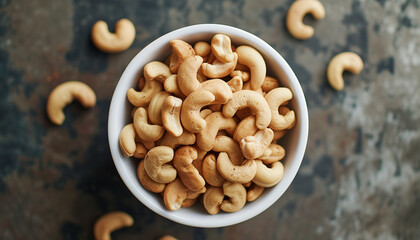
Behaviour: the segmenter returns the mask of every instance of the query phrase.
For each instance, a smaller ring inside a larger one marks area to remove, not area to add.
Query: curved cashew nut
[[[264,59],[260,53],[255,49],[249,46],[239,46],[236,50],[237,55],[238,53],[238,63],[245,65],[250,69],[250,80],[251,88],[252,90],[256,90],[261,87],[264,81],[266,74],[266,65]]]
[[[233,118],[228,118],[223,116],[222,112],[215,112],[208,115],[205,119],[206,123],[206,127],[202,131],[197,134],[197,144],[199,148],[205,151],[210,151],[213,147],[217,134],[219,130],[226,130],[231,136],[235,130],[237,124],[236,123]]]
[[[216,156],[213,154],[208,154],[204,159],[202,166],[202,170],[203,176],[207,183],[212,186],[216,187],[220,187],[222,186],[225,179],[219,172],[217,169],[217,165]]]
[[[180,116],[181,110],[182,100],[176,97],[170,96],[168,96],[163,103],[162,109],[161,111],[163,124],[166,130],[173,135],[173,136],[178,137],[183,133],[183,128],[180,121]]]
[[[144,165],[144,160],[140,162],[137,169],[137,175],[142,186],[148,190],[155,193],[159,193],[164,191],[166,184],[162,183],[155,182],[153,179],[151,179],[145,170]]]
[[[356,53],[350,52],[342,52],[334,57],[330,62],[328,66],[327,73],[328,80],[330,84],[334,89],[338,90],[342,90],[344,87],[344,81],[342,75],[345,70],[350,72],[354,74],[359,74],[363,69],[363,62],[361,58]]]
[[[149,177],[156,182],[161,183],[168,183],[174,181],[177,175],[177,170],[171,165],[166,163],[172,161],[174,154],[174,149],[164,146],[159,146],[151,149],[146,155],[144,159],[144,167]]]
[[[213,215],[216,214],[220,211],[220,205],[222,204],[224,197],[223,188],[219,187],[214,187],[210,186],[204,194],[203,198],[203,202],[204,206],[208,213]]]
[[[132,88],[128,89],[127,94],[127,98],[131,104],[137,107],[146,107],[149,103],[155,94],[156,94],[162,91],[162,85],[160,82],[156,81],[145,81],[144,88],[140,90],[142,91],[136,91],[136,90]]]
[[[176,151],[174,155],[173,162],[175,168],[182,182],[189,190],[194,191],[199,191],[204,187],[206,182],[192,163],[193,161],[197,159],[198,155],[195,147],[185,146],[180,148]]]
[[[209,43],[201,41],[198,41],[194,46],[194,50],[196,54],[204,58],[205,57],[206,57],[210,54],[211,50],[211,47]]]
[[[94,235],[96,240],[111,240],[111,235],[110,237],[111,232],[112,232],[123,227],[128,227],[133,225],[134,221],[132,217],[128,214],[124,212],[114,211],[116,212],[110,212],[102,216],[95,222],[94,229]]]
[[[267,129],[257,131],[254,136],[248,136],[242,139],[240,143],[240,147],[242,151],[242,152],[246,159],[255,159],[263,155],[265,151],[268,147],[272,141],[274,134],[272,130],[268,128],[265,128]]]
[[[125,126],[124,126],[120,133],[119,138],[119,142],[120,148],[123,153],[126,157],[130,157],[133,156],[133,155],[136,150],[136,141],[135,143],[136,133],[133,124],[129,124]]]
[[[169,132],[164,134],[163,138],[160,141],[159,145],[163,146],[167,146],[173,149],[174,149],[181,145],[191,145],[195,143],[196,139],[196,138],[195,134],[185,130],[183,130],[182,134],[178,137],[177,137],[170,133]]]
[[[250,202],[251,202],[257,199],[263,192],[265,188],[257,185],[255,183],[250,186],[250,187],[247,191],[247,201]]]
[[[243,85],[242,90],[253,90],[251,88],[251,83],[249,80],[247,83],[246,81]],[[264,96],[264,91],[263,93],[262,87],[260,87],[255,90],[252,91],[254,91],[258,93],[263,96]]]
[[[276,79],[272,77],[266,76],[263,83],[261,87],[263,92],[268,92],[274,89],[279,87],[279,83]]]
[[[264,129],[270,124],[271,120],[271,114],[269,106],[263,96],[262,96],[256,92],[249,90],[242,90],[237,92],[233,93],[233,96],[231,100],[225,104],[223,108],[223,112],[224,116],[229,117],[233,117],[237,110],[243,108],[249,107],[254,114],[255,112],[256,118],[256,127],[259,129]]]
[[[234,140],[239,143],[242,139],[248,136],[253,136],[258,130],[258,129],[255,124],[256,122],[256,117],[253,115],[252,115],[245,118],[239,122],[239,123],[236,128],[233,135]]]
[[[163,124],[162,117],[162,113],[163,105],[167,97],[171,94],[165,91],[162,91],[154,96],[151,100],[148,107],[148,117],[151,123],[157,125],[161,125]]]
[[[243,86],[243,81],[241,77],[237,76],[234,77],[226,83],[230,86],[231,90],[233,93],[238,91],[242,90]]]
[[[54,89],[50,94],[48,98],[47,105],[47,112],[48,116],[53,124],[60,125],[64,122],[65,116],[63,112],[63,108],[70,103],[75,99],[79,100],[80,103],[85,107],[93,107],[96,103],[96,96],[93,90],[89,86],[82,82],[76,81],[70,81],[61,84],[54,88]]]
[[[213,112],[211,109],[204,109],[200,111],[200,117],[204,119]]]
[[[234,165],[240,165],[243,163],[244,157],[239,146],[232,138],[225,136],[217,136],[212,150],[216,152],[225,152],[228,154],[229,158]]]
[[[218,59],[215,60],[212,64],[208,63],[203,63],[201,67],[202,71],[202,73],[206,76],[210,78],[219,78],[227,76],[235,69],[238,60],[238,56],[236,52],[232,54],[234,56],[232,61],[228,62],[223,62]]]
[[[312,37],[314,33],[314,29],[310,26],[304,24],[303,19],[306,14],[310,13],[314,18],[319,20],[325,18],[325,9],[320,1],[295,1],[290,7],[287,13],[286,20],[286,26],[291,35],[298,39],[304,40]]]
[[[165,91],[172,93],[176,96],[182,99],[185,99],[186,97],[179,88],[177,80],[177,74],[173,74],[164,81],[164,87]]]
[[[148,123],[148,118],[146,110],[144,108],[140,107],[135,111],[133,121],[135,130],[136,130],[138,136],[144,141],[155,141],[161,138],[165,132],[165,128],[161,126],[157,125],[152,125]]]
[[[234,61],[234,53],[232,50],[231,40],[227,35],[221,34],[218,34],[214,35],[211,41],[211,48],[213,53],[218,60],[224,63],[228,63]]]
[[[187,96],[191,93],[197,90],[200,86],[200,82],[197,78],[197,74],[201,65],[203,61],[203,58],[197,55],[188,57],[180,66],[179,66],[177,78],[178,82],[178,85],[183,94]]]
[[[169,65],[171,70],[173,73],[177,73],[179,70],[180,65],[189,57],[195,55],[195,52],[191,45],[184,41],[175,39],[170,41],[170,44],[172,48],[172,52]]]
[[[200,109],[204,106],[211,104],[215,100],[215,96],[211,92],[204,90],[199,90],[190,94],[184,101],[182,105],[181,112],[181,122],[185,129],[196,134],[206,127],[206,121],[200,117]]]
[[[163,196],[164,198],[164,202],[165,206],[168,210],[175,211],[181,208],[183,202],[187,199],[192,199],[197,198],[200,194],[205,192],[207,188],[204,188],[197,192],[193,192],[187,189],[179,178],[176,178],[175,180],[168,184],[165,188]]]
[[[244,82],[247,82],[250,78],[250,73],[246,71],[238,70],[234,70],[234,71],[230,73],[230,75],[232,78],[237,77],[242,78],[240,79]]]
[[[136,142],[136,149],[134,153],[133,152],[133,157],[143,159],[145,156],[148,150],[146,148],[142,142]]]
[[[265,97],[266,102],[267,102],[271,112],[271,122],[269,127],[275,130],[283,130],[289,128],[295,120],[295,115],[294,111],[290,111],[284,116],[279,114],[279,107],[286,102],[292,99],[293,95],[289,88],[280,87],[282,88],[276,88],[267,93]]]
[[[146,64],[143,71],[144,73],[145,81],[151,81],[153,80],[161,82],[159,83],[164,83],[167,78],[173,75],[171,71],[167,65],[161,62],[157,61],[153,61]]]
[[[270,145],[266,150],[262,156],[257,159],[264,161],[264,164],[270,164],[280,160],[284,158],[285,154],[285,149],[281,146],[277,144],[270,144]]]
[[[246,190],[244,186],[240,183],[234,183],[226,181],[223,185],[223,189],[224,195],[228,196],[230,198],[227,200],[223,200],[222,204],[220,206],[221,209],[226,212],[234,212],[238,211],[243,208],[246,202]]]
[[[273,141],[274,142],[282,138],[287,132],[287,130],[273,130],[274,134]]]
[[[257,172],[253,180],[252,181],[257,185],[263,187],[271,187],[277,184],[283,178],[284,172],[284,167],[282,163],[278,161],[271,164],[271,168],[267,167],[262,161],[258,160],[256,160],[257,166]]]
[[[200,149],[197,145],[192,146],[196,149],[198,155],[196,160],[194,160],[192,164],[194,165],[194,166],[198,171],[201,176],[203,176],[202,166],[203,164],[203,160],[207,153],[207,151],[204,151]]]
[[[197,202],[197,198],[195,198],[191,199],[187,198],[182,202],[181,207],[182,208],[188,208],[192,206]],[[173,238],[173,239],[177,240],[174,238]]]
[[[94,45],[99,49],[105,52],[112,53],[121,52],[129,48],[134,41],[136,32],[133,24],[130,20],[126,19],[120,19],[116,24],[115,29],[115,33],[110,33],[108,27],[107,23],[103,21],[99,21],[95,23],[92,29],[91,35]]]
[[[243,183],[247,183],[253,179],[255,175],[257,170],[257,166],[254,160],[246,160],[243,164],[239,166],[233,165],[228,156],[226,152],[221,152],[218,157],[217,160],[217,168],[220,174],[227,180],[231,182]]]
[[[224,81],[220,79],[210,79],[212,80],[208,80],[201,83],[200,86],[199,90],[206,90],[210,92],[214,95],[215,99],[216,100],[210,104],[224,104],[228,102],[232,97],[233,96],[232,91],[229,85]]]

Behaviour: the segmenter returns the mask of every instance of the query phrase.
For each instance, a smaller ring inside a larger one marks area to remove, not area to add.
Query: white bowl
[[[182,28],[166,34],[149,44],[134,57],[125,70],[119,81],[112,98],[109,112],[108,127],[108,134],[111,153],[116,167],[122,179],[134,196],[150,209],[162,216],[179,223],[197,227],[222,227],[242,222],[251,218],[264,211],[280,198],[289,186],[297,173],[304,155],[308,136],[308,115],[306,101],[301,87],[294,73],[282,56],[268,44],[254,35],[238,28],[216,24],[201,24]],[[222,33],[228,35],[236,46],[244,44],[256,48],[263,56],[266,62],[269,75],[279,79],[280,85],[290,88],[294,95],[293,100],[289,104],[295,112],[297,121],[295,126],[286,136],[282,143],[286,151],[286,157],[282,161],[285,167],[284,178],[275,186],[266,190],[256,201],[247,203],[243,209],[234,213],[227,213],[221,212],[215,215],[209,215],[200,203],[191,208],[187,208],[176,211],[170,211],[165,208],[162,197],[158,194],[150,192],[143,188],[138,179],[136,171],[138,161],[125,157],[120,150],[118,140],[121,129],[132,120],[130,116],[131,107],[126,97],[126,93],[129,88],[137,86],[138,79],[142,72],[144,65],[154,60],[164,60],[171,52],[169,41],[173,39],[181,39],[191,43],[202,41],[210,42],[212,36],[218,33]]]

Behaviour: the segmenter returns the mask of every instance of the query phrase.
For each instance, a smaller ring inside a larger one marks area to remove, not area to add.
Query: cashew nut
[[[230,73],[230,75],[232,78],[237,77],[242,78],[240,79],[244,82],[247,82],[250,78],[250,76],[249,72],[240,70],[234,70],[234,71]]]
[[[210,109],[204,109],[200,111],[200,117],[204,119],[214,111]]]
[[[154,124],[158,125],[162,125],[162,113],[163,105],[167,97],[171,94],[165,91],[162,91],[154,96],[151,100],[148,107],[148,117],[151,123]]]
[[[270,124],[271,120],[271,114],[269,106],[263,96],[253,91],[249,90],[243,90],[233,93],[232,99],[223,106],[223,112],[224,116],[229,117],[233,117],[237,110],[243,108],[249,107],[254,114],[255,112],[256,118],[256,127],[259,129],[264,129]]]
[[[94,229],[94,235],[96,240],[111,240],[111,235],[110,237],[111,232],[112,232],[123,227],[128,227],[133,225],[134,221],[132,217],[128,214],[124,212],[116,211],[114,212],[110,212],[102,216],[95,222]]]
[[[210,104],[224,104],[228,102],[232,97],[233,96],[232,91],[229,85],[224,81],[220,79],[212,79],[201,83],[200,86],[199,90],[206,90],[210,92],[214,95],[215,99],[216,100]]]
[[[164,196],[164,202],[165,206],[168,210],[175,211],[181,208],[182,204],[187,198],[189,199],[193,199],[197,197],[202,193],[206,192],[206,188],[204,188],[197,192],[193,192],[187,189],[179,178],[176,178],[175,180],[168,184],[165,188],[163,196]]]
[[[201,67],[202,71],[204,75],[210,78],[219,78],[224,77],[228,75],[234,70],[237,63],[238,57],[237,53],[233,53],[233,60],[229,62],[223,62],[218,59],[217,59],[211,64],[207,63],[203,63]]]
[[[246,119],[245,118],[250,116],[253,115],[252,111],[248,108],[242,108],[244,109],[240,109],[236,112],[235,116],[240,120]]]
[[[278,82],[275,78],[267,76],[266,76],[264,81],[261,87],[263,92],[268,92],[274,89],[279,87],[279,83]]]
[[[152,179],[149,176],[145,170],[144,165],[144,160],[142,160],[139,164],[137,170],[137,175],[142,186],[151,192],[160,193],[164,191],[166,185],[164,183],[160,183],[156,182]]]
[[[208,115],[205,119],[206,123],[206,127],[202,131],[197,134],[197,144],[202,150],[206,151],[210,151],[213,147],[217,134],[219,130],[226,130],[232,136],[237,124],[232,118],[224,117],[221,112],[215,112]]]
[[[216,152],[225,152],[228,154],[229,158],[234,165],[240,165],[243,163],[244,157],[239,146],[232,138],[225,136],[217,136],[212,150]]]
[[[327,73],[328,80],[331,86],[335,89],[339,91],[344,88],[343,71],[348,71],[354,74],[359,74],[363,69],[363,62],[361,58],[356,53],[350,52],[342,52],[334,57],[330,62],[328,66]]]
[[[216,156],[213,154],[208,154],[204,159],[202,166],[202,170],[203,176],[207,183],[212,186],[216,187],[220,187],[224,184],[222,183],[226,180],[222,176],[217,169]]]
[[[239,123],[236,128],[233,135],[234,140],[239,143],[242,139],[248,136],[253,136],[258,130],[255,124],[256,122],[256,117],[253,115],[252,115],[245,118],[239,122]]]
[[[181,145],[191,145],[195,143],[196,139],[196,138],[195,134],[185,130],[183,130],[182,134],[178,137],[177,137],[170,133],[169,132],[164,134],[164,135],[160,141],[159,145],[163,146],[167,146],[173,149],[174,149]]]
[[[110,33],[108,27],[107,23],[103,21],[99,21],[95,23],[92,29],[91,35],[94,45],[99,49],[105,52],[112,53],[121,52],[129,48],[134,41],[136,32],[133,24],[130,20],[126,19],[120,19],[116,24],[115,29],[115,33]]]
[[[177,73],[179,70],[180,65],[189,57],[194,55],[196,53],[195,52],[191,45],[186,42],[182,40],[171,40],[170,43],[173,52],[170,58],[170,65],[169,63],[170,68],[173,73]]]
[[[259,157],[259,160],[261,160],[265,163],[263,164],[270,164],[274,162],[278,161],[284,158],[285,154],[285,149],[281,146],[277,144],[270,144],[270,146],[269,146],[261,157]]]
[[[186,97],[179,88],[177,80],[177,74],[173,74],[164,81],[164,87],[165,91],[172,93],[176,96],[182,99],[185,99]]]
[[[182,208],[188,208],[192,206],[197,202],[197,198],[195,198],[191,199],[187,198],[182,202],[181,207]]]
[[[168,66],[161,62],[157,61],[153,61],[146,64],[143,71],[144,73],[145,81],[151,81],[153,80],[161,82],[159,83],[164,83],[167,78],[173,75]]]
[[[49,118],[51,122],[57,125],[62,125],[65,119],[65,116],[62,110],[76,98],[84,107],[91,107],[95,106],[96,102],[96,96],[93,90],[89,86],[82,82],[76,81],[70,81],[61,84],[54,88],[54,89],[50,94],[48,98],[47,105],[47,113]]]
[[[181,110],[182,100],[176,97],[170,96],[168,96],[165,100],[163,104],[161,112],[162,116],[162,121],[165,128],[169,133],[176,137],[179,137],[183,132],[183,128],[180,121],[180,116]]]
[[[271,164],[271,167],[266,166],[262,161],[258,160],[256,160],[257,166],[257,172],[253,180],[252,181],[259,186],[264,187],[271,187],[277,184],[283,178],[284,172],[284,167],[282,163],[278,161]]]
[[[198,41],[194,46],[194,50],[196,54],[204,58],[205,57],[206,57],[210,54],[211,50],[211,47],[209,43],[201,41]]]
[[[238,91],[242,90],[243,86],[243,81],[240,76],[236,76],[234,77],[226,83],[230,86],[231,90],[233,93]]]
[[[148,150],[146,148],[142,142],[136,142],[136,149],[134,153],[133,152],[133,157],[143,159],[145,156]]]
[[[174,167],[175,167],[180,178],[183,183],[189,190],[194,191],[198,191],[204,187],[206,182],[192,163],[193,161],[197,159],[198,155],[195,147],[185,146],[180,148],[175,152],[173,160]]]
[[[283,130],[289,128],[295,120],[295,114],[293,110],[288,112],[286,115],[279,115],[279,107],[286,102],[292,99],[293,95],[289,88],[280,87],[282,88],[276,88],[267,93],[265,97],[266,102],[267,102],[271,112],[271,122],[269,127],[275,130]]]
[[[197,78],[197,74],[201,65],[203,61],[202,57],[195,55],[196,56],[191,56],[186,59],[180,66],[178,70],[177,81],[178,81],[178,85],[183,94],[187,96],[198,89],[200,86],[200,82]]]
[[[173,181],[177,177],[177,172],[175,168],[171,165],[167,163],[173,160],[174,154],[174,149],[164,146],[159,146],[151,149],[146,155],[144,159],[144,167],[149,177],[156,182],[161,183],[168,183]]]
[[[247,83],[246,81],[243,85],[242,90],[253,90],[251,88],[251,83],[249,80]],[[255,90],[252,91],[254,91],[258,93],[263,96],[264,96],[264,91],[263,93],[262,87],[260,87]]]
[[[226,181],[223,185],[223,191],[224,195],[229,197],[229,199],[223,200],[223,201],[220,206],[221,209],[226,212],[234,212],[238,211],[243,208],[246,202],[246,190],[244,186],[240,183],[234,183]]]
[[[257,169],[256,163],[253,159],[244,161],[242,165],[238,166],[239,165],[233,165],[228,156],[226,152],[221,152],[217,159],[217,168],[220,174],[227,180],[231,182],[244,183],[251,181],[254,177],[256,173]]]
[[[211,48],[213,53],[218,60],[223,63],[228,63],[234,61],[234,53],[232,49],[231,41],[229,37],[223,34],[218,34],[214,35],[211,41]],[[235,60],[235,64],[236,66],[236,62]]]
[[[265,188],[257,185],[254,182],[247,190],[247,201],[250,202],[251,202],[257,199],[263,192]]]
[[[303,1],[295,1],[290,7],[287,13],[286,20],[286,26],[291,35],[298,39],[303,40],[312,37],[314,33],[314,29],[310,26],[304,24],[303,21],[304,16],[310,13],[315,19],[319,20],[325,18],[325,11],[324,7],[320,1],[310,1],[307,0]]]
[[[135,130],[136,130],[138,136],[144,141],[154,141],[158,140],[162,137],[165,132],[165,128],[161,126],[157,125],[152,125],[148,123],[148,118],[146,110],[142,107],[139,107],[135,112],[133,120]]]
[[[158,81],[147,81],[146,79],[143,89],[140,90],[142,91],[137,91],[132,88],[128,89],[127,93],[127,97],[131,104],[137,107],[146,107],[149,103],[154,95],[162,91],[162,84]]]
[[[207,106],[209,107],[209,111],[210,110],[213,112],[221,112],[223,107],[223,104],[214,104]]]
[[[203,160],[207,153],[207,151],[204,151],[200,149],[197,145],[192,146],[196,149],[197,153],[197,159],[192,162],[194,163],[192,163],[194,166],[198,171],[201,176],[203,176],[202,166],[203,164]]]
[[[203,198],[203,202],[204,206],[208,213],[213,215],[216,214],[220,211],[220,205],[222,204],[224,197],[223,188],[219,187],[214,187],[210,186],[204,194]]]
[[[125,126],[124,126],[120,133],[119,138],[119,142],[120,148],[123,153],[126,157],[130,157],[133,156],[133,155],[136,150],[136,141],[135,143],[136,133],[133,124],[129,124]]]
[[[259,130],[253,135],[255,136],[248,136],[242,139],[240,143],[240,147],[242,152],[246,159],[255,159],[263,155],[265,151],[268,147],[272,141],[274,135],[273,131],[269,128],[267,128],[263,130]]]
[[[287,130],[273,130],[274,134],[273,141],[274,142],[282,138],[287,132]]]
[[[256,90],[261,87],[264,81],[266,74],[266,65],[264,59],[260,53],[255,49],[249,46],[240,46],[236,49],[236,53],[238,54],[238,63],[246,65],[249,68],[250,72],[250,76],[251,88],[252,90]]]
[[[206,127],[206,121],[200,117],[200,109],[204,106],[208,105],[214,101],[215,101],[215,96],[211,92],[204,90],[199,90],[190,94],[184,101],[182,105],[181,112],[181,122],[185,129],[196,134]]]

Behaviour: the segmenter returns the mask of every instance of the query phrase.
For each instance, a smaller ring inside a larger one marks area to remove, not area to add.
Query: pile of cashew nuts
[[[144,65],[143,74],[138,83],[139,91],[132,88],[127,91],[127,98],[134,107],[132,113],[133,122],[126,125],[121,131],[119,139],[120,148],[125,156],[143,159],[139,162],[137,171],[139,180],[143,187],[152,192],[162,193],[165,207],[170,210],[193,206],[199,196],[203,194],[203,204],[208,213],[215,214],[222,210],[226,212],[236,212],[243,208],[247,201],[253,201],[261,195],[264,189],[276,185],[283,178],[284,168],[280,161],[286,154],[285,149],[276,143],[295,123],[295,112],[286,106],[293,97],[291,90],[285,87],[280,87],[277,79],[266,76],[267,70],[265,60],[257,50],[249,46],[233,46],[229,37],[223,34],[215,34],[209,43],[201,41],[192,46],[187,42],[177,39],[170,41],[172,53],[164,62],[154,61]]]

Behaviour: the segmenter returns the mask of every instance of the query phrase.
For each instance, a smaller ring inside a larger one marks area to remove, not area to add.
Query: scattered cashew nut
[[[343,71],[349,71],[354,74],[359,74],[363,69],[363,62],[361,58],[356,53],[350,52],[342,52],[334,57],[330,62],[328,66],[327,73],[328,80],[331,86],[335,89],[339,91],[344,88]]]
[[[94,235],[96,240],[111,240],[111,235],[110,237],[111,232],[112,232],[123,227],[128,227],[133,225],[134,221],[132,217],[128,214],[124,212],[116,211],[114,212],[110,212],[102,216],[95,222],[94,229]]]
[[[176,169],[171,165],[167,163],[173,160],[174,154],[174,149],[164,146],[159,146],[151,149],[146,155],[144,159],[144,167],[149,177],[156,182],[161,183],[169,183],[176,179],[177,173]]]
[[[115,29],[115,33],[110,33],[108,27],[107,23],[103,21],[99,21],[95,23],[92,29],[91,35],[94,45],[99,49],[105,52],[112,53],[121,52],[129,48],[134,41],[136,32],[133,24],[130,20],[126,19],[120,19],[116,24]]]
[[[299,0],[301,1],[295,1],[290,7],[287,13],[286,20],[286,26],[291,35],[298,39],[304,40],[309,38],[313,36],[314,32],[313,27],[304,24],[303,21],[304,16],[310,13],[315,19],[319,20],[325,18],[325,11],[324,7],[320,1],[312,1],[304,0],[306,1]]]

